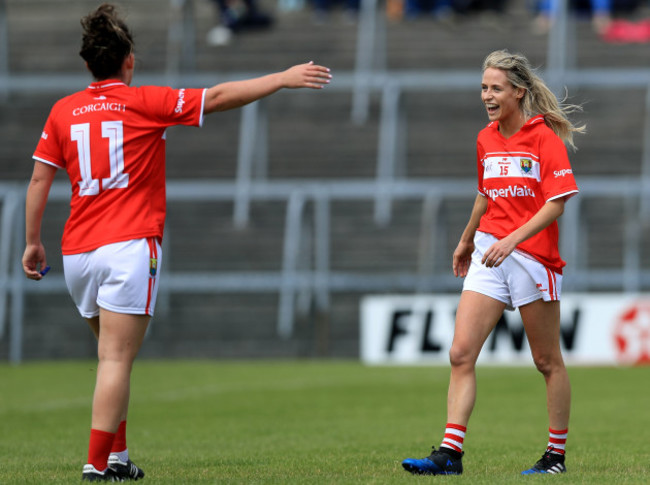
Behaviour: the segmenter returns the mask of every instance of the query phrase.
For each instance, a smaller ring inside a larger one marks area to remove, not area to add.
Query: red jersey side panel
[[[52,109],[33,157],[37,160],[66,170],[72,186],[71,211],[63,233],[62,254],[74,254],[89,251],[110,243],[145,237],[162,237],[166,210],[165,177],[165,130],[172,125],[201,126],[203,113],[204,89],[175,89],[154,86],[130,87],[119,81],[110,80],[91,84],[87,89],[59,100]]]
[[[532,218],[546,202],[561,197],[568,198],[576,194],[578,190],[563,141],[544,123],[543,116],[536,116],[527,122],[519,132],[507,139],[500,134],[497,122],[491,123],[479,133],[477,142],[478,192],[488,198],[488,207],[480,222],[478,230],[491,234],[500,239],[508,235]],[[560,257],[558,246],[559,235],[557,222],[555,221],[546,228],[516,247],[530,254],[546,266],[560,273],[565,263]]]

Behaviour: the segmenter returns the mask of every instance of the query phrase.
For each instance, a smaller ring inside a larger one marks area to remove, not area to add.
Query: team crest
[[[520,161],[520,166],[522,170],[526,173],[530,172],[532,169],[532,160],[527,158],[521,158]]]
[[[150,273],[151,277],[155,277],[157,272],[157,259],[155,258],[150,258]]]

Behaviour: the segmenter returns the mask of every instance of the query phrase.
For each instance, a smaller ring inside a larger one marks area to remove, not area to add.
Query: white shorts
[[[81,315],[86,319],[99,315],[99,307],[118,313],[153,316],[158,289],[158,284],[162,254],[160,245],[156,238],[145,238],[109,244],[85,253],[63,256],[64,272],[66,283],[71,296]]]
[[[528,255],[516,250],[497,267],[487,268],[481,261],[485,252],[498,239],[491,235],[481,232],[477,232],[474,239],[475,249],[472,255],[470,268],[464,281],[463,290],[468,290],[480,293],[493,298],[506,304],[508,311],[540,299],[547,301],[560,300],[562,275],[553,271]]]

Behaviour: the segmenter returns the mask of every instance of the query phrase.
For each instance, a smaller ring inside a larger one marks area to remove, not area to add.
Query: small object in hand
[[[41,276],[44,276],[50,271],[51,267],[49,266],[47,266],[41,270],[40,273]]]

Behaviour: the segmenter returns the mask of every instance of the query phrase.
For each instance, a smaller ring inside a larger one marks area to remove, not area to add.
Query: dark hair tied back
[[[118,74],[126,57],[132,53],[134,45],[132,36],[126,24],[119,18],[115,6],[107,3],[100,5],[97,9],[81,19],[81,24],[83,29],[82,44],[79,54],[86,62],[95,79],[102,80],[110,78]]]

